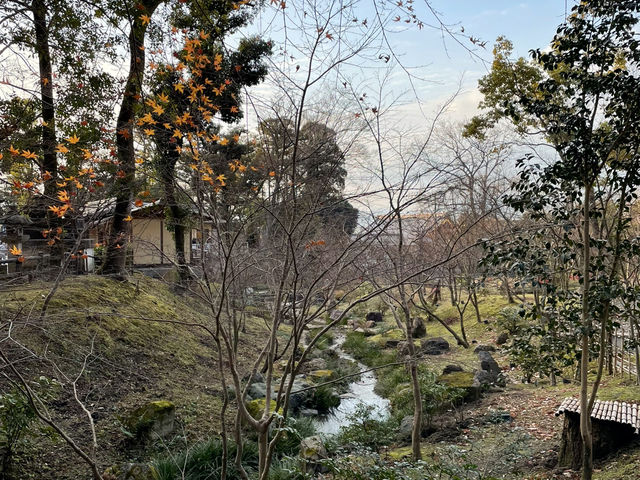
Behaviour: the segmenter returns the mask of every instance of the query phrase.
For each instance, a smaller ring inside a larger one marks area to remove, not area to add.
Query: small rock
[[[247,398],[250,400],[266,397],[267,387],[265,383],[252,383],[247,391]]]
[[[373,321],[370,320],[365,322],[365,328],[370,329],[375,327],[376,323]]]
[[[306,409],[301,409],[299,412],[300,416],[307,417],[315,417],[319,414],[318,410],[309,408],[304,408]]]
[[[400,342],[400,340],[394,339],[387,339],[386,342],[386,347],[389,348],[393,348],[397,347]]]
[[[242,379],[243,384],[244,383],[252,383],[250,384],[259,383],[265,383],[265,379],[263,374],[259,372],[256,372],[252,375],[246,374]]]
[[[397,432],[397,440],[402,442],[406,442],[411,441],[412,434],[413,428],[413,419],[414,419],[413,415],[409,415],[402,418],[400,425]]]
[[[449,364],[448,366],[447,364],[443,370],[443,375],[445,375],[454,372],[461,372],[464,370],[461,366],[453,364]]]
[[[509,335],[507,332],[503,332],[497,337],[496,342],[497,345],[502,345],[506,343],[508,339]]]
[[[496,350],[495,346],[489,345],[480,344],[474,349],[474,353],[477,353],[481,351],[491,352],[495,352]]]

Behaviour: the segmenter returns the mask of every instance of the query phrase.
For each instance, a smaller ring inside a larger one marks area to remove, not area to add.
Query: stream
[[[316,427],[318,432],[326,435],[332,435],[338,433],[341,427],[348,425],[348,417],[354,414],[360,404],[374,407],[371,416],[374,419],[383,420],[387,418],[389,414],[389,401],[374,392],[376,381],[374,372],[370,371],[360,375],[360,380],[349,385],[349,391],[341,396],[341,402],[339,406],[326,415],[316,421]],[[356,363],[359,370],[366,370],[368,367],[356,360],[340,348],[345,339],[345,335],[340,335],[335,338],[335,343],[333,347],[340,357],[347,359]]]

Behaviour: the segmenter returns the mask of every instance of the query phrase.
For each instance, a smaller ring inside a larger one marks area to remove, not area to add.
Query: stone
[[[381,312],[368,312],[366,316],[366,321],[371,321],[375,323],[378,323],[383,321],[383,316]]]
[[[507,332],[503,332],[497,337],[496,342],[497,345],[502,345],[506,343],[509,337],[509,335]]]
[[[482,351],[491,352],[495,352],[496,350],[495,346],[489,345],[480,344],[474,349],[474,353],[477,353]]]
[[[398,428],[397,435],[396,437],[398,441],[403,442],[409,442],[411,441],[413,426],[413,420],[414,418],[412,414],[407,416],[403,417]]]
[[[246,403],[246,407],[248,412],[253,418],[258,419],[262,417],[265,408],[266,402],[266,398],[261,398],[252,400]],[[276,410],[276,401],[271,399],[270,406],[270,411]],[[282,414],[282,409],[278,409],[278,413]]]
[[[301,442],[300,447],[300,456],[302,463],[302,468],[305,473],[315,474],[324,472],[324,467],[321,462],[329,457],[321,437],[318,434],[313,436],[304,438]]]
[[[365,328],[370,329],[375,327],[376,323],[373,321],[366,321],[365,324]]]
[[[497,377],[493,375],[489,372],[484,370],[475,370],[473,380],[473,385],[474,385],[480,388],[486,388],[493,384],[496,381]]]
[[[250,400],[266,397],[267,387],[265,383],[254,383],[249,386],[247,393],[247,398]]]
[[[335,372],[332,370],[325,369],[323,370],[317,370],[309,372],[308,376],[315,382],[323,382],[331,380],[335,377]]]
[[[458,371],[438,376],[438,382],[442,383],[452,388],[464,389],[464,401],[474,401],[480,398],[481,388],[475,382],[474,374],[470,372]]]
[[[103,474],[103,480],[155,480],[154,470],[150,465],[141,463],[127,463],[120,465],[115,465],[108,468]]]
[[[450,373],[457,372],[461,372],[464,370],[461,366],[453,364],[449,364],[448,366],[447,364],[443,370],[443,375],[446,375]]]
[[[413,319],[412,328],[412,337],[415,338],[421,338],[426,336],[426,327],[424,322],[422,318],[417,317]]]
[[[480,366],[482,370],[489,372],[497,377],[497,375],[501,373],[501,369],[489,351],[484,351],[478,352],[478,357],[480,361]]]
[[[323,358],[319,357],[320,358],[315,358],[308,361],[305,367],[305,370],[310,371],[319,370],[323,370],[327,369],[327,360]]]
[[[319,414],[318,410],[309,408],[304,408],[306,409],[301,409],[299,412],[300,416],[305,417],[315,417],[319,415]]]
[[[154,440],[160,438],[166,438],[174,432],[175,428],[175,406],[172,402],[164,400],[150,402],[136,409],[125,419],[124,424],[125,428],[139,440]]]
[[[259,372],[255,372],[252,376],[248,374],[243,377],[242,380],[243,383],[265,383],[265,379],[263,374]]]
[[[424,354],[431,355],[438,355],[442,354],[450,349],[450,345],[444,338],[440,337],[436,337],[424,340],[423,340],[421,344],[421,349]]]

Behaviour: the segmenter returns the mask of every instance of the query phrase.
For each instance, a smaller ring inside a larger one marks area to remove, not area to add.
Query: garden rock
[[[267,387],[265,383],[254,383],[250,385],[250,386],[247,392],[247,398],[251,400],[266,397]]]
[[[365,328],[370,329],[375,327],[376,323],[373,321],[370,320],[365,322]]]
[[[265,379],[262,373],[258,372],[256,372],[252,375],[246,374],[242,379],[243,383],[247,383],[247,382],[252,384],[257,383],[265,383]]]
[[[502,345],[506,343],[508,339],[509,335],[507,332],[503,332],[497,337],[496,342],[497,345]]]
[[[461,366],[453,364],[450,364],[445,366],[442,373],[444,375],[455,372],[461,372],[464,370]]]
[[[499,366],[489,351],[484,351],[478,352],[478,357],[480,361],[480,365],[481,369],[490,373],[497,377],[501,372],[501,370]]]
[[[413,319],[412,330],[412,334],[413,338],[421,338],[426,336],[426,327],[424,322],[423,319],[418,317]]]
[[[478,353],[482,351],[489,352],[495,352],[496,350],[496,348],[494,346],[490,345],[481,345],[483,344],[479,345],[474,349],[474,353]]]
[[[411,441],[413,426],[413,415],[409,415],[402,418],[397,434],[397,440],[401,442],[407,442]]]
[[[326,359],[320,357],[309,360],[306,365],[305,368],[306,371],[323,370],[327,369],[327,363]]]
[[[383,318],[383,316],[381,312],[368,312],[366,316],[366,322],[371,321],[375,323],[382,322]]]
[[[166,438],[175,431],[175,405],[169,401],[161,400],[159,401],[154,401],[140,407],[132,412],[123,422],[126,429],[139,440],[154,440],[158,438]]]
[[[423,341],[421,345],[422,353],[429,355],[438,355],[442,354],[450,349],[450,345],[444,338],[440,337],[435,337]]]

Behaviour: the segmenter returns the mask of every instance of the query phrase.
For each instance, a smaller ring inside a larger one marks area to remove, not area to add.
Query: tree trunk
[[[473,288],[470,295],[470,299],[474,307],[475,312],[478,324],[479,323],[481,323],[482,319],[481,320],[481,315],[479,309],[479,304],[476,291],[475,288]]]
[[[512,293],[510,285],[507,277],[505,275],[503,278],[503,286],[504,286],[508,301],[509,304],[514,304],[516,303]]]
[[[410,311],[406,307],[405,312],[405,322],[406,336],[410,359],[410,370],[414,410],[414,414],[411,439],[412,447],[412,457],[414,461],[421,460],[422,414],[422,401],[415,348],[412,335],[412,323],[410,315]]]
[[[53,85],[52,66],[49,43],[49,36],[47,20],[47,7],[44,0],[33,0],[32,9],[34,20],[36,46],[39,66],[40,86],[40,95],[42,106],[42,142],[43,160],[41,166],[42,173],[49,172],[52,177],[44,181],[44,194],[48,197],[55,197],[56,190],[57,160],[55,149],[56,145],[54,96]]]
[[[135,185],[135,156],[134,133],[135,108],[140,99],[144,74],[145,59],[144,42],[147,26],[138,13],[144,13],[150,18],[162,0],[143,0],[140,9],[133,19],[129,37],[130,67],[116,126],[117,136],[116,140],[118,161],[122,173],[117,177],[115,187],[115,205],[106,248],[105,260],[102,269],[104,273],[124,274],[125,270],[127,243],[127,235],[129,228],[129,224],[125,219],[129,216]]]
[[[580,431],[583,445],[582,452],[582,480],[591,480],[593,473],[593,453],[592,448],[593,442],[591,421],[588,400],[588,379],[590,335],[592,327],[591,315],[589,310],[590,274],[590,207],[592,187],[591,183],[586,183],[585,188],[583,211],[583,263],[582,267],[583,281],[582,312],[581,355],[580,372]]]

